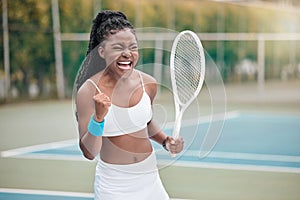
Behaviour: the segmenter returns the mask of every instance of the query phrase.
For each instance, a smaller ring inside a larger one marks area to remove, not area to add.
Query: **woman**
[[[150,140],[151,139],[163,145],[166,150],[176,154],[183,150],[183,142],[182,138],[175,140],[164,133],[157,127],[152,119],[152,111],[151,106],[157,91],[157,83],[153,77],[134,69],[139,57],[137,39],[134,29],[123,13],[112,11],[102,11],[94,18],[90,38],[89,46],[86,59],[76,81],[78,90],[76,100],[76,104],[80,142],[80,147],[85,157],[92,160],[100,153],[100,158],[97,165],[95,179],[95,199],[112,200],[117,199],[144,200],[165,200],[169,198],[162,184],[158,174],[156,159]]]

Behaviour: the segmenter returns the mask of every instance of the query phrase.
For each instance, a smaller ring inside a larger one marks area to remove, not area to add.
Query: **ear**
[[[99,46],[98,49],[98,53],[100,57],[104,59],[105,58],[104,54],[104,50],[102,46]]]

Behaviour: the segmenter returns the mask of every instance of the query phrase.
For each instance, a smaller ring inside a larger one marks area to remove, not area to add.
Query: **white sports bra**
[[[147,127],[147,123],[152,119],[152,110],[150,97],[148,95],[145,90],[143,81],[140,71],[139,73],[143,90],[143,95],[139,102],[135,105],[131,107],[126,108],[124,107],[120,107],[116,105],[112,104],[105,118],[105,122],[103,136],[107,137],[118,136],[132,133],[143,129]],[[94,85],[99,93],[101,91],[95,82],[90,79],[86,80]]]

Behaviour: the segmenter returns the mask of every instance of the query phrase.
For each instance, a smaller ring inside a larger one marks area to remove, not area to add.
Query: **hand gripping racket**
[[[171,52],[170,61],[170,72],[173,92],[175,107],[175,123],[172,135],[174,139],[177,139],[179,136],[181,125],[182,118],[183,114],[187,108],[193,101],[198,95],[202,87],[204,81],[205,71],[205,57],[203,47],[200,40],[196,34],[191,31],[187,30],[179,33],[176,37],[173,43]]]

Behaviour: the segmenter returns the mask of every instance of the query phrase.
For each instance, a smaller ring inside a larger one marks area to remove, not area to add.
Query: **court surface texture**
[[[300,173],[300,116],[295,114],[264,112],[249,112],[234,110],[227,112],[224,118],[222,131],[212,151],[203,158],[199,156],[199,151],[211,123],[206,115],[196,120],[185,120],[182,129],[182,136],[185,140],[185,151],[173,158],[157,144],[153,143],[162,180],[172,199],[291,199],[299,199]],[[65,135],[59,136],[58,130],[63,126],[65,131],[73,131],[72,122],[60,124],[66,115],[55,117],[53,107],[47,104],[48,108],[32,105],[29,113],[28,124],[30,118],[43,117],[43,109],[47,110],[47,114],[54,117],[46,124],[37,124],[34,128],[29,125],[17,115],[17,111],[24,112],[29,110],[28,105],[15,108],[7,107],[2,107],[0,112],[2,141],[1,155],[0,200],[38,199],[45,200],[50,200],[92,199],[93,170],[97,161],[86,161],[79,150],[76,135],[71,138]],[[27,134],[32,128],[36,131],[41,130],[41,135],[45,132],[57,132],[52,136],[42,135],[42,137],[36,137],[39,133]],[[67,103],[57,103],[56,108],[64,113]],[[171,134],[172,124],[165,124],[164,129],[167,134]],[[14,125],[12,119],[19,120],[18,127],[10,127]],[[3,133],[4,130],[17,130],[12,133]],[[18,134],[20,139],[10,134]]]

